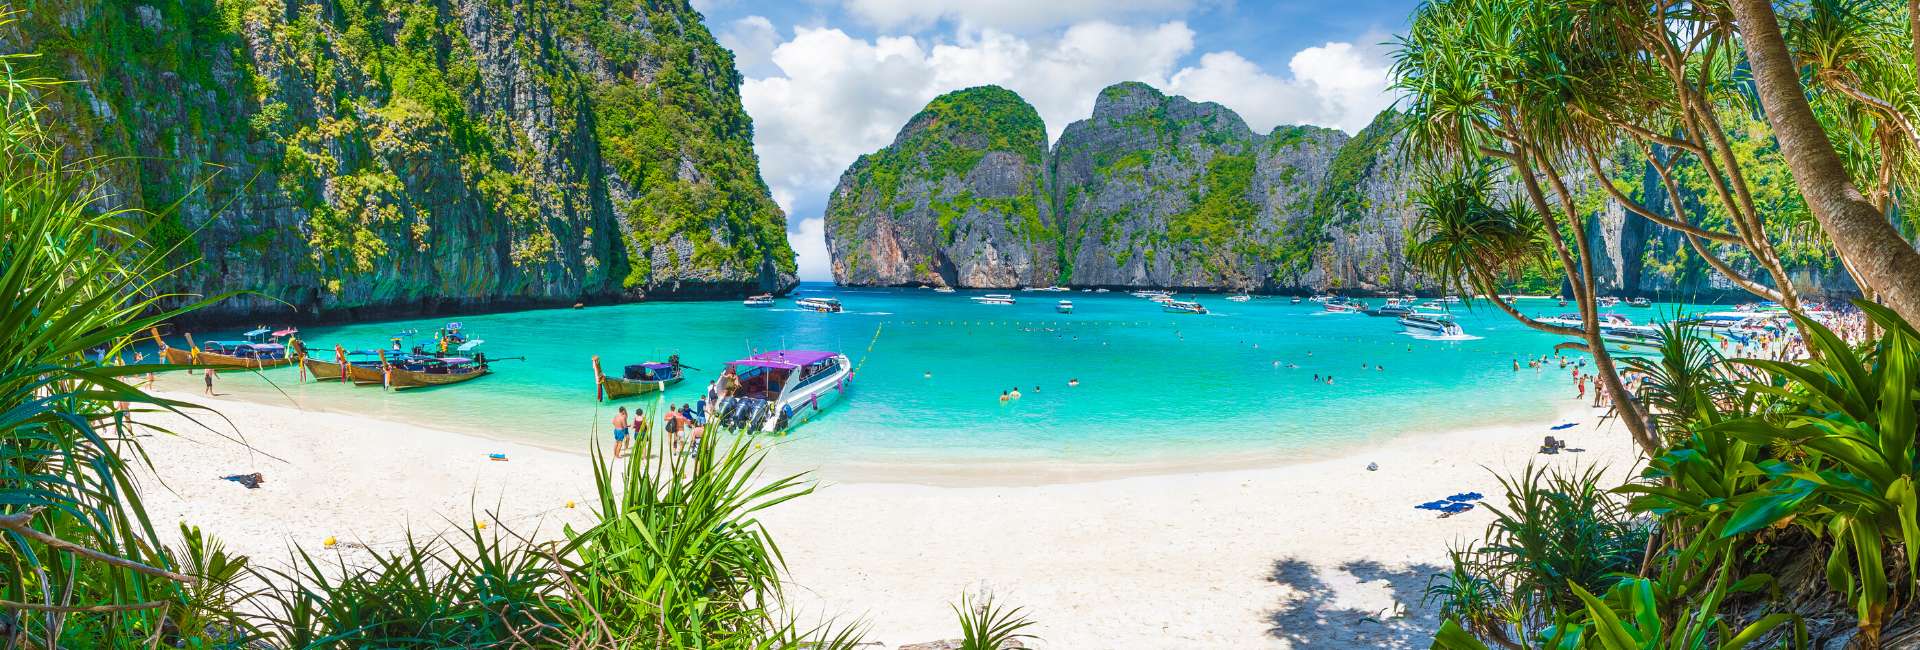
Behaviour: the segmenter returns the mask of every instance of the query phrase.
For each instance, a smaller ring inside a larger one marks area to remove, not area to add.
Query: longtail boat
[[[297,349],[303,367],[315,381],[350,381],[358,385],[378,385],[384,383],[384,376],[381,370],[383,364],[378,351],[371,350],[347,351],[337,344],[331,361],[318,358],[302,346]]]
[[[185,335],[188,345],[187,349],[172,348],[154,329],[151,335],[159,346],[161,356],[170,363],[181,365],[199,365],[256,369],[272,368],[292,364],[298,356],[286,346],[278,343],[251,340],[245,341],[209,341],[202,345],[196,345],[191,334]],[[270,332],[264,328],[247,333],[249,339],[261,338]],[[298,332],[292,328],[271,333],[276,336],[289,336]]]
[[[649,362],[624,366],[621,376],[608,376],[603,372],[600,356],[591,357],[597,388],[597,400],[603,401],[663,391],[665,387],[679,383],[685,379],[684,369],[677,361],[677,355],[668,362]]]
[[[411,356],[399,359],[388,359],[383,350],[380,355],[384,365],[385,385],[391,390],[445,385],[467,381],[491,373],[483,354],[474,358],[462,357],[433,357]]]

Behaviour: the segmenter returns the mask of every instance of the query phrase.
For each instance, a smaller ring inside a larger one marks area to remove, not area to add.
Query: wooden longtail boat
[[[297,355],[283,345],[271,343],[209,341],[204,348],[196,345],[190,333],[186,337],[189,347],[185,349],[171,348],[155,329],[151,334],[159,346],[162,357],[170,363],[181,365],[198,365],[260,369],[279,367],[294,363]]]
[[[350,381],[358,385],[380,385],[385,381],[381,368],[381,362],[376,352],[368,351],[346,352],[343,347],[335,345],[333,360],[329,361],[318,358],[302,346],[298,350],[301,363],[314,381]],[[360,357],[360,361],[355,361],[354,356]]]
[[[611,377],[604,374],[598,355],[591,358],[597,386],[597,400],[603,401],[663,391],[665,387],[679,383],[685,378],[682,368],[674,363],[651,362],[626,366],[622,376]]]
[[[491,373],[483,357],[476,359],[461,357],[415,357],[400,361],[387,361],[383,350],[380,355],[384,363],[387,387],[394,390],[445,385],[470,380]]]

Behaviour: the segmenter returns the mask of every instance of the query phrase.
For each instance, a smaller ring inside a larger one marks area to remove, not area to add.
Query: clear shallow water
[[[335,383],[300,383],[295,368],[223,374],[220,389],[253,399],[423,423],[434,427],[574,449],[604,428],[613,406],[596,402],[589,358],[600,354],[608,371],[677,353],[697,371],[665,395],[670,403],[695,401],[726,361],[773,348],[811,348],[843,351],[859,368],[845,400],[786,438],[786,453],[830,463],[1002,463],[1006,462],[1167,463],[1226,457],[1301,457],[1380,437],[1547,419],[1574,393],[1566,370],[1512,370],[1512,359],[1547,354],[1559,339],[1527,329],[1488,306],[1454,309],[1468,336],[1452,341],[1407,336],[1393,318],[1327,313],[1316,303],[1271,297],[1237,304],[1217,295],[1200,297],[1212,315],[1166,314],[1156,304],[1124,294],[1017,292],[1017,306],[975,305],[967,296],[920,290],[849,289],[809,284],[771,309],[746,309],[737,302],[652,303],[459,317],[491,357],[527,357],[495,362],[496,373],[464,384],[396,393]],[[403,328],[430,333],[446,319],[417,320],[305,328],[301,335],[313,349],[378,347]],[[845,314],[819,314],[792,309],[792,297],[835,295],[847,305]],[[1522,300],[1522,311],[1548,315],[1568,311],[1545,299]],[[1677,306],[1614,310],[1642,322]],[[1003,406],[998,395],[1016,386],[1024,397]],[[1075,314],[1055,314],[1055,301],[1073,299]],[[232,338],[234,332],[200,332],[197,339]],[[653,409],[654,397],[618,403]],[[1333,385],[1313,381],[1315,374],[1335,377]]]

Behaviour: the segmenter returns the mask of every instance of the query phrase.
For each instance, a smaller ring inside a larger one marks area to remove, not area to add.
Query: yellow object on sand
[[[575,508],[575,502],[570,500],[566,502],[566,508],[571,509]]]
[[[332,536],[327,536],[323,541],[323,546],[327,547],[331,547],[335,546],[337,542],[336,538]]]

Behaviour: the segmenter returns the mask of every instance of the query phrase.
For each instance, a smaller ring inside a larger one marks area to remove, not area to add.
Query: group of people
[[[1008,403],[1013,400],[1017,400],[1021,398],[1022,394],[1018,387],[1014,387],[1001,393],[998,400],[1003,404]],[[1070,387],[1077,387],[1080,383],[1076,376],[1075,378],[1070,378],[1067,384]],[[1032,390],[1036,393],[1041,392],[1041,386],[1035,385]],[[932,373],[928,372],[925,374],[929,379]]]
[[[662,415],[662,427],[667,435],[671,450],[676,454],[696,452],[702,440],[706,423],[705,399],[695,404],[669,405]],[[615,458],[623,458],[630,445],[640,445],[644,448],[646,437],[650,432],[651,424],[643,410],[636,407],[630,417],[627,407],[621,405],[613,417],[611,423],[614,442],[613,453]]]

